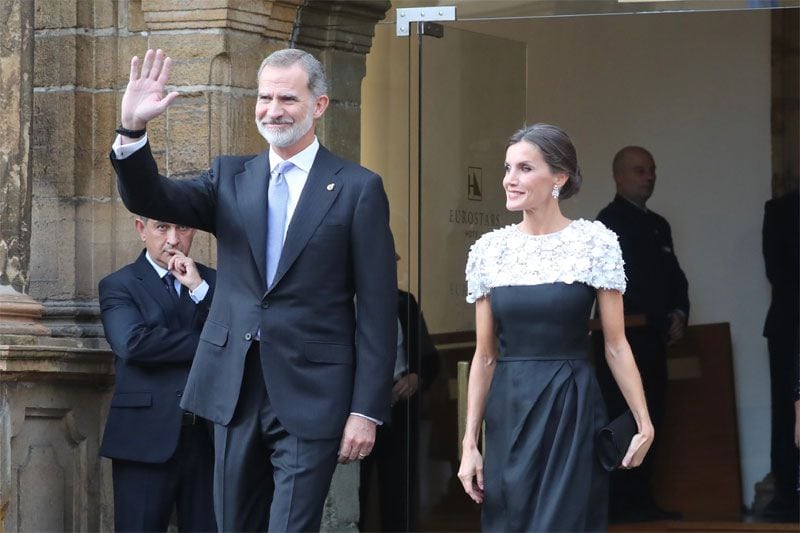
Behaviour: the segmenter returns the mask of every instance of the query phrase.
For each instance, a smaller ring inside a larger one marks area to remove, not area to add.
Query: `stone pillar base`
[[[62,339],[16,337],[27,344],[0,344],[0,531],[108,531],[114,528],[111,518],[111,497],[106,487],[110,486],[110,467],[101,467],[98,450],[113,377],[112,358],[108,349],[81,348],[77,342],[70,345]]]
[[[0,285],[0,340],[3,336],[10,335],[43,336],[49,333],[48,329],[40,323],[43,309],[42,305],[27,295],[16,291],[8,285]]]

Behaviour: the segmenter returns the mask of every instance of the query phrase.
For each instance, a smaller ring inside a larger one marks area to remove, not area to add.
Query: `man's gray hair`
[[[259,81],[264,67],[288,68],[298,63],[308,76],[309,80],[308,87],[315,99],[327,93],[328,88],[324,69],[322,65],[313,55],[298,49],[283,49],[272,53],[262,61],[257,74],[257,82]]]

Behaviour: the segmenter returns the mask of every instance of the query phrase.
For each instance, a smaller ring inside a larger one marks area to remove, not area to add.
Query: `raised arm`
[[[622,462],[622,468],[638,467],[654,441],[654,430],[648,411],[640,375],[624,330],[623,295],[617,290],[600,289],[596,292],[605,342],[605,354],[608,365],[621,392],[632,412],[637,424],[638,432],[634,437]]]
[[[135,55],[131,60],[129,81],[122,99],[121,112],[121,124],[123,128],[130,130],[141,130],[146,128],[148,122],[164,113],[168,106],[178,97],[178,93],[174,91],[165,95],[165,87],[168,81],[171,67],[171,59],[165,55],[163,51],[159,49],[155,51],[148,49],[140,68],[140,59]],[[127,144],[138,139],[122,135],[122,144]]]
[[[483,297],[476,302],[476,350],[470,367],[465,434],[462,443],[463,447],[461,464],[459,469],[458,476],[467,494],[477,503],[482,503],[484,486],[483,467],[483,460],[477,445],[484,416],[486,402],[497,359],[497,344],[494,332],[494,322],[489,297]]]

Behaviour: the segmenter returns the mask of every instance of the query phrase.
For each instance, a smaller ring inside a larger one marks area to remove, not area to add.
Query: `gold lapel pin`
[[[326,188],[327,188],[328,191],[333,191],[335,186],[335,183],[329,183]]]

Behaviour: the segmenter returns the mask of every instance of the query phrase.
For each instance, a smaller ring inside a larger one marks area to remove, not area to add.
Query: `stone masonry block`
[[[73,146],[74,150],[74,194],[78,196],[88,196],[92,195],[94,138],[93,117],[94,112],[93,105],[93,94],[85,92],[76,92],[74,96],[76,111],[74,127],[76,132],[81,132],[81,142],[75,142]]]
[[[366,61],[363,55],[329,49],[319,54],[319,58],[325,66],[329,84],[329,95],[332,100],[351,102],[361,102],[361,82],[366,73]]]
[[[167,117],[168,125],[168,161],[169,167],[167,171],[169,176],[192,174],[201,172],[208,168],[210,161],[208,149],[208,103],[205,95],[185,99],[180,103],[169,108]]]
[[[95,240],[98,234],[110,233],[111,223],[111,211],[109,204],[88,199],[80,199],[75,205],[75,253],[75,298],[91,298],[97,296],[97,281],[95,273],[95,254],[96,248],[100,248],[100,254],[111,255],[108,246],[96,247]],[[100,240],[108,240],[102,236]]]
[[[116,68],[114,69],[116,82],[116,87],[124,90],[128,82],[130,70],[130,62],[133,56],[137,56],[142,59],[147,50],[148,37],[140,35],[130,35],[123,38],[119,38],[117,42],[118,47]]]
[[[357,162],[360,160],[360,113],[357,107],[341,107],[333,105],[329,107],[325,114],[324,120],[318,127],[317,132],[321,142],[333,152],[349,160]]]
[[[116,135],[114,131],[118,123],[117,116],[118,105],[115,93],[107,92],[93,94],[93,127],[94,136],[92,165],[92,185],[90,189],[92,197],[107,198],[113,196],[116,189],[114,172],[109,159],[109,152]]]
[[[244,97],[225,94],[212,98],[211,122],[212,134],[211,138],[215,140],[214,144],[210,147],[212,157],[222,154],[229,155],[237,155],[258,154],[266,148],[266,143],[257,130],[254,119],[254,111],[255,97],[244,96]]]
[[[232,86],[255,90],[257,85],[257,71],[264,58],[274,51],[285,47],[285,42],[266,40],[256,35],[245,33],[234,33],[229,36],[227,50],[230,57],[231,81]]]
[[[176,62],[180,62],[192,59],[209,62],[215,56],[225,51],[227,36],[223,30],[216,33],[211,33],[161,34],[155,33],[150,36],[148,43],[149,47],[156,49],[160,48]]]
[[[68,196],[73,194],[74,158],[74,146],[77,141],[74,126],[75,94],[71,92],[56,92],[52,93],[34,93],[31,141],[32,174],[34,182],[44,180],[57,185],[59,195]]]
[[[73,297],[75,286],[75,208],[71,200],[65,200],[54,196],[55,188],[50,183],[34,183],[32,215],[30,278],[30,295],[38,301],[50,299],[67,299]]]
[[[74,144],[75,168],[75,195],[105,198],[111,196],[114,188],[113,170],[109,160],[109,152],[115,137],[116,117],[116,101],[114,93],[90,93],[80,92],[75,95],[77,112],[75,122],[75,131],[81,132],[81,137],[85,141]]]
[[[61,36],[41,36],[36,38],[34,49],[34,87],[54,87],[76,84],[76,38],[72,35],[63,35]]]
[[[142,0],[129,0],[127,3],[127,29],[131,32],[140,32],[147,29],[142,8]]]
[[[35,5],[34,24],[36,30],[44,29],[67,28],[71,28],[76,27],[77,21],[77,3],[88,1],[86,0],[35,0]],[[25,1],[33,1],[31,0],[22,0]]]
[[[96,89],[103,88],[112,88],[116,82],[115,75],[117,71],[116,65],[117,61],[116,55],[117,39],[112,36],[103,37],[83,36],[77,36],[77,85]],[[127,82],[129,68],[124,77]]]
[[[170,77],[170,85],[176,86],[197,85],[204,85],[208,84],[210,76],[210,63],[209,59],[190,59],[186,60],[173,62]]]
[[[92,9],[91,16],[92,14],[91,27],[96,28],[108,28],[112,27],[116,24],[117,16],[118,2],[114,0],[95,0],[91,3]]]
[[[97,284],[104,276],[113,271],[113,260],[114,240],[116,236],[115,223],[118,202],[104,201],[102,202],[92,202],[91,207],[91,233],[77,236],[79,241],[85,237],[88,241],[89,252],[91,270],[83,271],[81,278],[78,282],[79,286],[87,285],[89,292],[88,297],[93,298],[97,296]],[[135,234],[132,222],[126,229]]]

